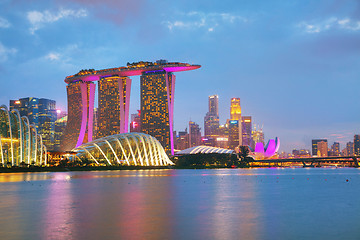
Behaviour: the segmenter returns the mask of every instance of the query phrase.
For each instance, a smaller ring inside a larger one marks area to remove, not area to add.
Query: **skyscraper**
[[[60,150],[61,138],[62,135],[65,130],[67,122],[67,116],[63,116],[65,117],[60,118],[55,121],[55,128],[54,145],[54,149],[55,151],[59,151]]]
[[[317,156],[320,157],[324,157],[328,156],[328,145],[327,141],[321,141],[317,142]]]
[[[327,139],[313,139],[312,142],[312,156],[318,156],[318,142],[326,142],[326,147],[327,145]]]
[[[218,117],[219,117],[218,100],[218,95],[213,95],[209,96],[209,110],[208,112]]]
[[[346,156],[350,156],[354,155],[354,143],[352,142],[347,142],[346,147]]]
[[[230,114],[230,121],[235,120],[239,121],[238,126],[239,127],[238,132],[239,135],[238,140],[239,140],[238,145],[243,145],[242,138],[242,125],[241,120],[242,122],[241,113],[240,98],[233,98],[231,99]]]
[[[254,146],[252,146],[253,149],[255,145],[260,142],[264,144],[264,134],[262,128],[261,128],[258,126],[254,125],[254,128],[252,132],[252,137]]]
[[[131,114],[130,131],[131,132],[141,132],[141,125],[140,112],[138,109],[138,113],[134,114]]]
[[[98,82],[98,109],[97,138],[99,138],[111,135],[127,132],[128,122],[125,116],[128,116],[128,109],[125,108],[130,105],[125,102],[130,100],[126,97],[130,97],[130,87],[129,81],[132,81],[128,78],[124,77],[113,76],[113,77],[100,78]],[[121,116],[122,110],[125,109],[125,115]]]
[[[190,121],[189,122],[189,147],[192,147],[201,145],[201,133],[199,125],[194,122]]]
[[[93,135],[93,112],[94,108],[93,104],[94,102],[95,86],[96,85],[92,82],[75,81],[77,82],[72,82],[67,86],[68,106],[68,118],[66,127],[64,132],[61,138],[61,142],[60,147],[61,151],[69,151],[78,146],[89,141],[92,141]]]
[[[173,134],[173,109],[174,97],[175,77],[172,73],[164,71],[150,71],[142,74],[140,78],[141,92],[141,131],[154,137],[162,144],[167,154],[174,154],[173,149],[174,149]]]
[[[360,135],[354,135],[354,155],[360,155]]]
[[[233,98],[231,99],[230,114],[230,120],[241,120],[241,113],[240,98]]]
[[[230,120],[228,125],[229,127],[229,134],[228,141],[229,147],[230,149],[234,149],[239,146],[239,122],[241,121],[237,120]]]
[[[53,150],[54,148],[55,122],[57,118],[56,109],[56,101],[43,98],[39,98],[30,97],[26,98],[22,98],[18,100],[10,100],[10,110],[18,109],[20,116],[25,116],[29,118],[29,123],[35,126],[38,132],[42,137],[43,144],[46,145],[48,150]]]
[[[252,120],[251,116],[242,116],[242,145],[244,145],[252,147]]]
[[[334,156],[340,156],[340,143],[338,142],[334,142],[332,146],[331,147],[331,155]]]

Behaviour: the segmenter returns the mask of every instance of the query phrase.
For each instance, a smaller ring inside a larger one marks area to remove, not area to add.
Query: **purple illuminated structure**
[[[61,150],[68,151],[83,144],[83,143],[92,141],[94,137],[93,127],[95,90],[95,86],[94,81],[98,81],[102,79],[118,77],[118,102],[120,107],[119,112],[119,122],[118,133],[128,133],[131,81],[130,76],[142,75],[151,72],[164,72],[168,75],[174,72],[188,71],[200,68],[200,65],[192,65],[185,63],[161,61],[154,62],[141,62],[129,64],[125,67],[114,68],[99,70],[82,70],[77,74],[66,77],[65,81],[68,85],[68,110],[69,114],[68,124],[62,138]],[[174,154],[173,123],[174,98],[175,84],[175,76],[173,75],[170,82],[166,81],[168,121],[169,121],[171,154]]]
[[[265,148],[262,142],[258,142],[255,147],[255,151],[253,152],[256,158],[259,159],[268,158],[273,156],[279,149],[280,145],[280,141],[277,137],[274,139],[270,139],[266,145]]]

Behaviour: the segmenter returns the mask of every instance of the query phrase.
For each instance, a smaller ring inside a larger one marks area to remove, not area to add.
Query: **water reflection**
[[[354,201],[360,197],[360,192],[356,190],[360,182],[360,171],[355,169],[260,169],[229,169],[225,170],[157,170],[48,173],[30,173],[0,174],[0,213],[1,239],[306,239],[310,238],[317,239],[356,239],[360,234],[360,230],[352,223],[360,221],[360,206]]]

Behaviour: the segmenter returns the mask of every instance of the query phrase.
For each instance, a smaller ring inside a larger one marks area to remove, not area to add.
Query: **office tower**
[[[59,151],[60,150],[61,138],[62,135],[65,130],[65,129],[67,122],[67,116],[63,116],[65,117],[60,118],[55,121],[55,128],[54,145],[54,149],[55,151]]]
[[[93,117],[93,135],[95,139],[98,135],[98,108],[94,108]]]
[[[327,157],[328,155],[328,145],[327,141],[321,141],[317,142],[317,156],[320,157]]]
[[[79,81],[75,81],[68,84],[67,88],[68,106],[68,118],[66,127],[64,132],[61,138],[60,151],[69,151],[78,146],[89,141],[92,141],[93,137],[93,117],[95,88],[95,84],[91,82]]]
[[[20,112],[20,116],[27,116],[29,120],[29,123],[34,125],[38,131],[39,123],[38,124],[39,107],[39,98],[29,97],[27,98],[22,98],[18,100],[10,100],[10,111],[16,109]]]
[[[131,83],[129,78],[123,77],[114,76],[112,77],[107,77],[101,78],[98,82],[98,109],[97,138],[99,138],[111,135],[127,132],[128,124],[128,120],[127,118],[129,109],[129,104],[126,103],[130,101],[130,87]]]
[[[142,74],[140,78],[141,92],[141,109],[140,113],[141,117],[141,131],[154,137],[162,144],[167,154],[173,155],[174,144],[173,139],[173,107],[174,99],[175,77],[172,73],[164,71],[150,71]]]
[[[47,150],[53,150],[54,146],[55,122],[57,117],[56,108],[56,101],[48,99],[28,97],[29,98],[22,98],[18,100],[10,100],[10,110],[18,109],[20,116],[25,116],[29,119],[29,123],[35,126],[38,132],[42,137],[43,144],[47,147]]]
[[[213,137],[213,138],[218,136],[219,122],[219,117],[216,115],[212,113],[208,112],[204,118],[204,133],[205,137],[210,138],[208,137]]]
[[[322,142],[322,141],[327,143],[327,139],[313,139],[312,142],[312,156],[318,156],[318,142]]]
[[[42,99],[39,99],[38,118],[38,133],[41,134],[43,143],[47,148],[49,150],[54,150],[55,134],[55,122],[57,118],[56,107],[56,101],[47,99],[40,98]]]
[[[229,127],[229,134],[228,141],[229,147],[230,149],[234,149],[239,146],[239,120],[230,120],[228,125]]]
[[[218,95],[213,95],[209,96],[209,110],[208,112],[214,115],[219,117],[218,100]]]
[[[330,155],[333,156],[340,156],[340,143],[338,142],[334,142],[332,146],[331,147]]]
[[[192,147],[201,145],[201,131],[199,125],[194,122],[190,121],[189,122],[189,147]]]
[[[261,128],[258,126],[254,125],[254,128],[252,132],[252,137],[254,146],[251,147],[254,149],[255,144],[260,142],[264,144],[264,134],[262,128],[261,126]]]
[[[242,121],[242,145],[248,146],[252,147],[253,143],[252,142],[252,120],[251,116],[243,116],[241,117]]]
[[[240,98],[233,98],[231,99],[230,114],[230,120],[241,120],[241,113]]]
[[[354,135],[354,155],[360,155],[360,135]]]
[[[240,98],[233,98],[231,99],[230,114],[230,120],[238,120],[239,122],[239,131],[238,129],[239,137],[239,145],[243,145],[242,140],[242,126],[241,122],[242,118],[241,117],[241,113]]]
[[[189,147],[189,135],[186,127],[185,131],[179,131],[178,135],[176,135],[176,147],[174,147],[178,150],[183,150]]]
[[[354,143],[352,142],[348,142],[346,145],[346,156],[350,156],[354,155]]]
[[[138,109],[138,113],[134,114],[131,114],[130,131],[131,132],[141,132],[141,125],[140,112]]]

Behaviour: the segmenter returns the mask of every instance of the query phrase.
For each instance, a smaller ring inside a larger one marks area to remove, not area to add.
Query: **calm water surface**
[[[103,171],[99,172],[31,173],[0,174],[0,239],[360,239],[360,169],[346,168],[315,168],[311,169],[295,168],[271,168],[265,169],[184,170]]]

